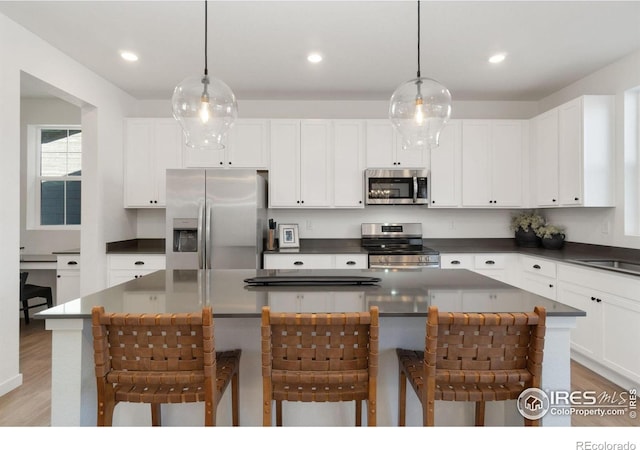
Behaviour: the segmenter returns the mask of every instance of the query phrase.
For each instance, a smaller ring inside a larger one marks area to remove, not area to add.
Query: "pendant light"
[[[204,75],[188,77],[175,87],[172,98],[173,117],[179,122],[183,129],[187,145],[192,148],[201,149],[224,149],[223,139],[237,118],[237,104],[235,96],[229,87],[222,81],[208,74],[207,59],[207,1],[205,1],[205,34],[204,49],[205,56]]]
[[[440,132],[451,116],[451,95],[447,88],[435,80],[429,78],[421,77],[420,64],[420,1],[418,1],[418,43],[417,60],[418,64],[417,77],[408,81],[397,88],[391,98],[389,109],[389,117],[393,126],[401,136],[403,149],[414,149],[429,148],[438,145]]]

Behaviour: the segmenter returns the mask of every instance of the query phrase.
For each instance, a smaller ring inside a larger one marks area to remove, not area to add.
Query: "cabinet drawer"
[[[522,256],[521,260],[524,271],[556,279],[556,263],[549,261],[545,259]]]
[[[164,255],[135,254],[137,255],[110,255],[109,260],[109,269],[112,270],[160,270],[165,269],[165,263],[166,259]]]
[[[81,262],[79,253],[72,255],[57,255],[57,264],[56,268],[58,271],[63,270],[80,270],[80,262]]]
[[[474,254],[441,254],[441,268],[448,269],[446,268],[468,269],[472,269],[474,266]]]
[[[474,269],[505,269],[505,255],[501,254],[495,254],[487,253],[485,254],[476,254],[474,257]]]
[[[265,269],[329,269],[333,268],[333,260],[332,255],[322,254],[281,254],[277,255],[273,254],[264,255],[264,263]]]
[[[335,268],[341,269],[345,268],[350,269],[364,269],[368,268],[368,255],[364,254],[336,254],[335,257]]]

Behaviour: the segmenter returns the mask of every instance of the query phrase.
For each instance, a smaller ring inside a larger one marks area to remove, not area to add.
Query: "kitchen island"
[[[547,308],[547,325],[542,383],[544,390],[570,390],[570,332],[584,312],[466,270],[425,269],[394,271],[365,269],[344,271],[338,270],[172,270],[162,271],[94,293],[37,314],[37,318],[45,319],[47,329],[52,330],[52,426],[91,426],[96,424],[96,401],[90,313],[93,306],[102,305],[110,312],[182,312],[199,311],[205,304],[213,307],[217,350],[241,348],[240,385],[240,425],[259,426],[262,422],[262,389],[260,347],[260,315],[262,306],[270,306],[272,310],[302,312],[364,311],[375,305],[380,310],[380,367],[378,377],[378,426],[397,425],[398,377],[395,347],[423,349],[428,305],[435,304],[443,311],[493,312],[532,311],[537,304]],[[285,403],[283,410],[284,425],[292,426],[324,425],[329,426],[353,425],[354,404],[350,402],[342,404],[320,403]],[[358,276],[376,277],[381,280],[373,285],[249,286],[243,281],[251,276]],[[473,421],[473,403],[436,402],[436,425],[471,425]],[[202,404],[179,405],[163,405],[163,422],[168,425],[202,425]],[[522,425],[522,420],[514,401],[487,403],[487,425]],[[114,425],[150,425],[149,405],[119,404],[114,415]],[[414,393],[409,393],[407,403],[407,425],[420,425],[421,410]],[[218,412],[218,424],[230,425],[230,398],[222,398]],[[570,416],[544,416],[544,426],[570,426]]]

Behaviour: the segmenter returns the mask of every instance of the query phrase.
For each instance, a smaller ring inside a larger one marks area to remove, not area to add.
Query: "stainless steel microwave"
[[[428,205],[429,201],[428,194],[428,170],[366,169],[365,177],[366,204],[396,204],[419,205]]]

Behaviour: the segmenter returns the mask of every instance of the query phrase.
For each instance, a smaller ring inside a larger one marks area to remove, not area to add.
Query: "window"
[[[625,219],[625,235],[634,236],[640,236],[640,124],[640,87],[636,87],[625,92],[624,101],[624,178],[625,204],[624,211]]]
[[[81,143],[82,135],[80,127],[60,126],[32,126],[30,136],[34,144],[33,159],[35,164],[31,165],[33,173],[30,200],[32,204],[29,209],[32,213],[28,221],[32,228],[50,228],[79,226],[81,217]]]

